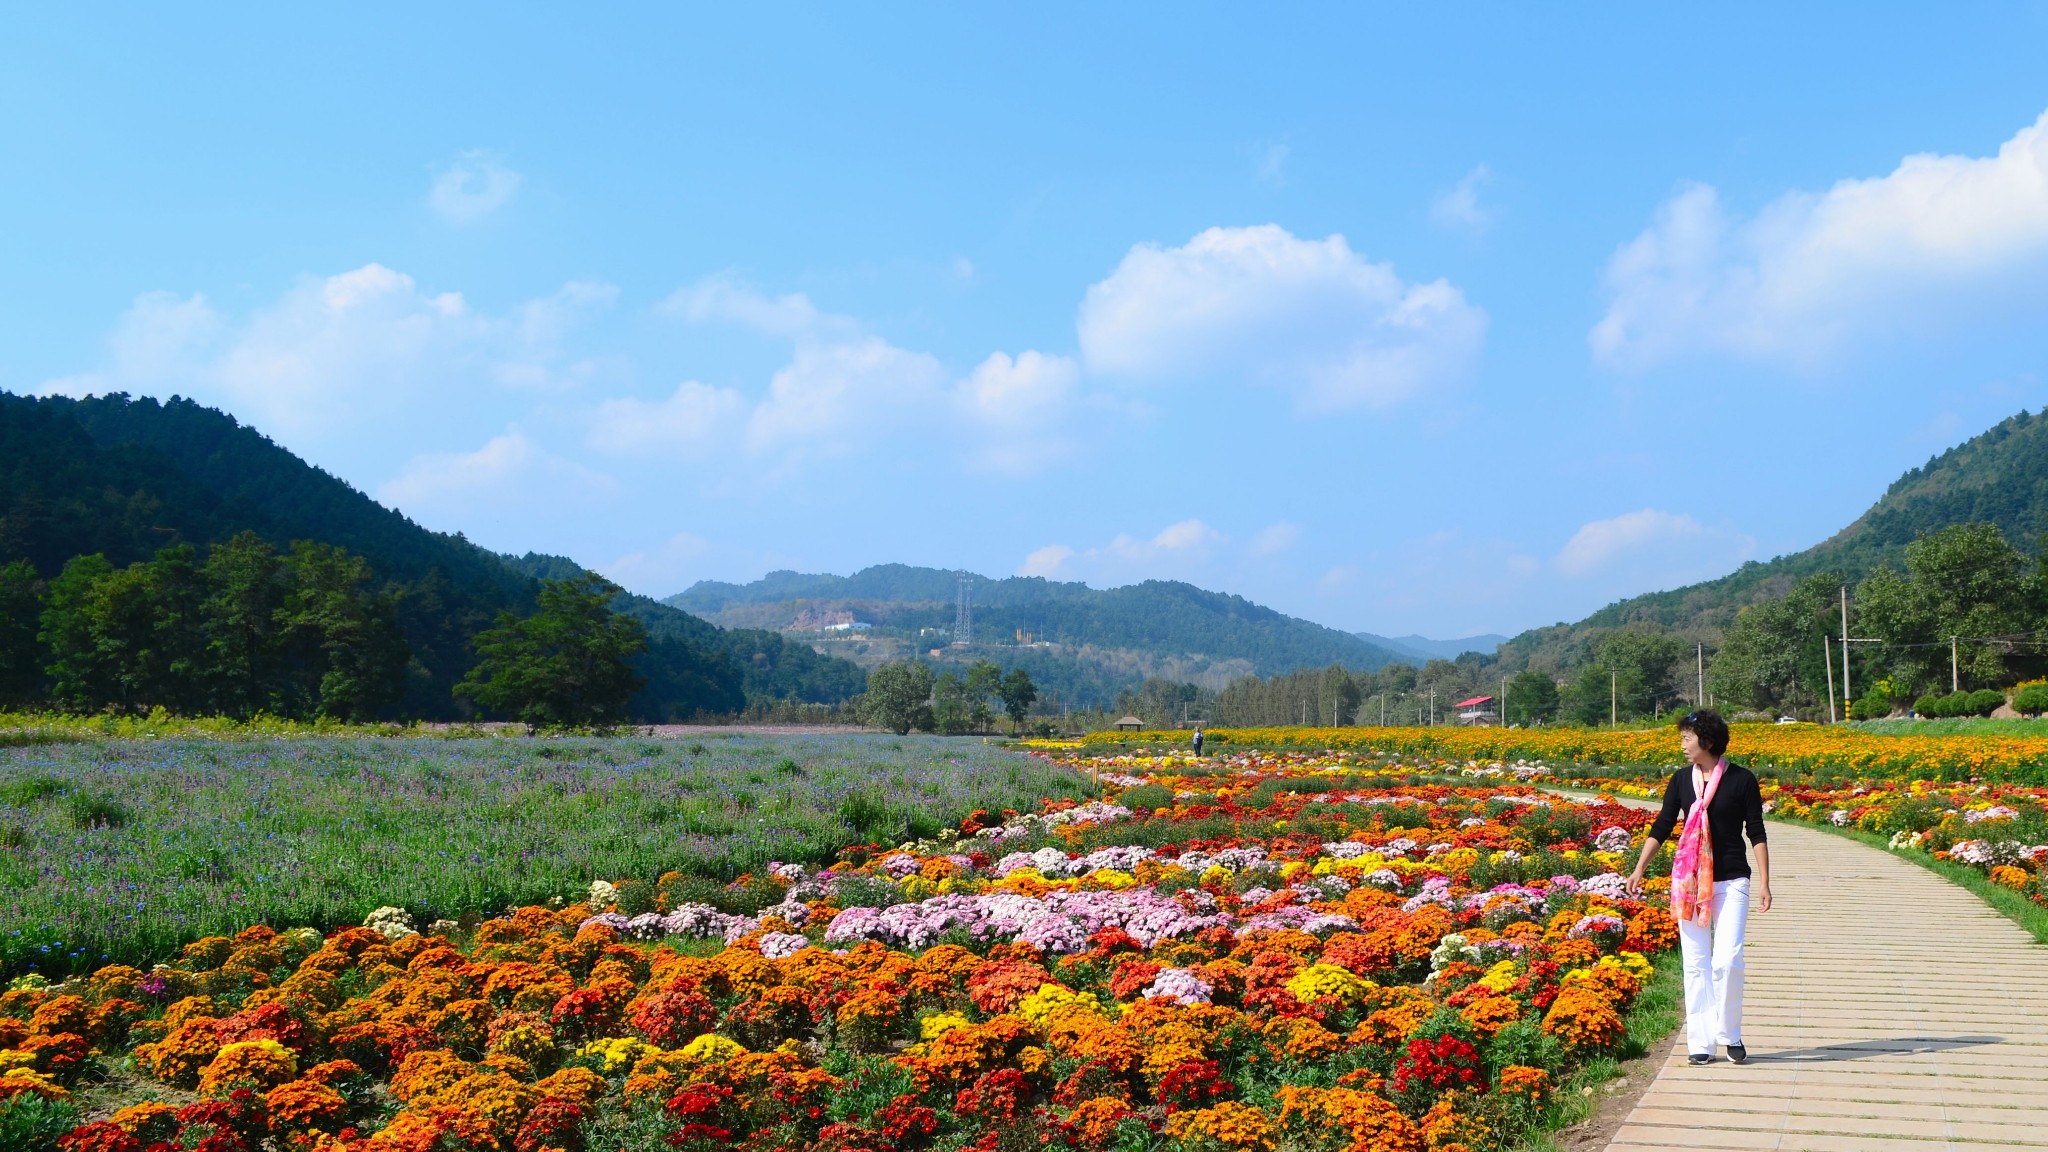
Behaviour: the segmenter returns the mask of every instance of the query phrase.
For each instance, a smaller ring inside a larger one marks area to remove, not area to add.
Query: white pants
[[[1749,901],[1748,878],[1714,882],[1710,928],[1687,922],[1678,924],[1683,961],[1688,1047],[1690,1054],[1712,1054],[1715,1045],[1742,1045],[1741,1021],[1744,973],[1744,937]]]

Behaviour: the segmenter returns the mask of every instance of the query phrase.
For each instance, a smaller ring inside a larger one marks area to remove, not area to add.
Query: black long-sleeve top
[[[1760,787],[1754,774],[1746,767],[1730,762],[1707,810],[1716,882],[1749,877],[1751,872],[1742,836],[1746,829],[1750,844],[1766,844]],[[1658,817],[1648,833],[1651,838],[1668,843],[1683,814],[1688,817],[1696,798],[1691,764],[1677,770],[1667,783]]]

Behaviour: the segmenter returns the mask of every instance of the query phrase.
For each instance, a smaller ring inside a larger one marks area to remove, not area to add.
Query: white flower
[[[768,933],[761,937],[760,944],[762,955],[769,959],[780,959],[794,955],[810,945],[808,939],[801,935],[785,933]]]
[[[407,911],[399,907],[385,906],[375,910],[366,917],[363,926],[377,932],[389,939],[396,939],[417,934],[413,919]]]
[[[586,900],[587,905],[594,910],[601,910],[617,906],[619,899],[618,889],[611,883],[604,880],[596,880],[591,883]]]

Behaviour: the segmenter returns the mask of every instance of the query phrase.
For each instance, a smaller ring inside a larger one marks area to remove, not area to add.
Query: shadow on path
[[[1911,1037],[1853,1042],[1809,1048],[1774,1051],[1751,1051],[1751,1063],[1809,1063],[1836,1062],[1954,1050],[2004,1042],[2005,1036],[1971,1035],[1950,1037]]]

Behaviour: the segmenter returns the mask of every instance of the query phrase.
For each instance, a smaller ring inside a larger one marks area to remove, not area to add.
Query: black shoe
[[[1726,1045],[1727,1054],[1731,1063],[1738,1065],[1745,1064],[1748,1058],[1745,1046],[1740,1044]]]
[[[1694,1066],[1705,1066],[1711,1063],[1714,1058],[1709,1054],[1700,1054],[1697,1053],[1688,1055],[1688,1064]]]

